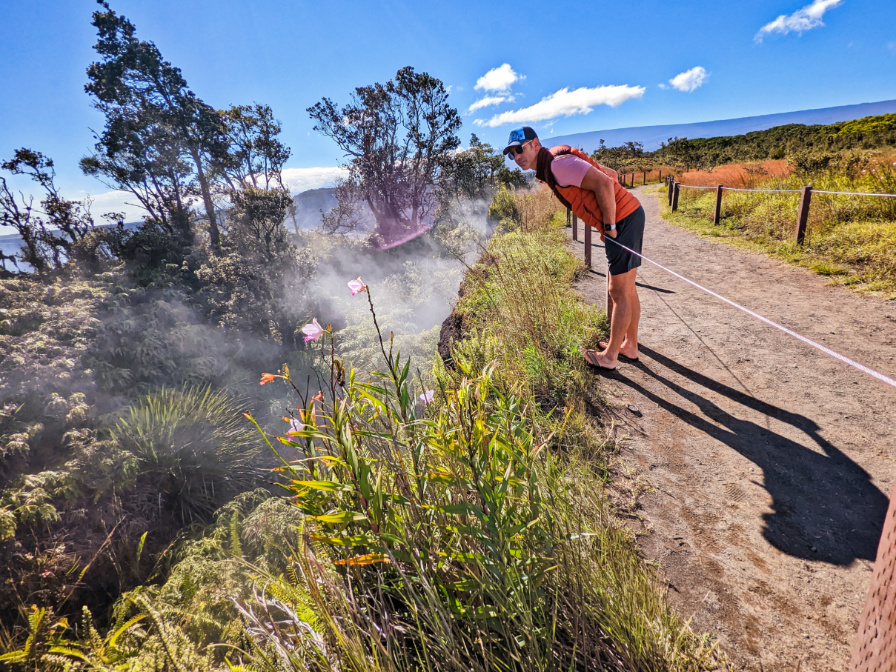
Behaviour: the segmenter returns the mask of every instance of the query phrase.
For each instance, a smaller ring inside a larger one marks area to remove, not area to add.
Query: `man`
[[[609,307],[610,335],[608,341],[599,343],[600,350],[588,350],[583,353],[587,363],[599,369],[614,370],[620,360],[633,361],[638,360],[638,327],[640,316],[640,303],[636,288],[636,272],[641,263],[640,257],[627,251],[616,242],[636,252],[641,253],[646,214],[637,199],[620,184],[614,171],[599,164],[579,150],[562,145],[548,149],[542,146],[534,130],[528,126],[511,131],[504,153],[523,170],[535,169],[537,178],[548,185],[559,199],[585,223],[597,229],[604,244],[609,266]]]

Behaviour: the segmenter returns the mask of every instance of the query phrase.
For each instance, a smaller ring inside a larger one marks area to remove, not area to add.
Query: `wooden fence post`
[[[806,185],[801,190],[801,194],[798,211],[796,234],[796,243],[801,246],[804,241],[811,200],[812,189],[811,185]]]
[[[674,181],[672,176],[669,176],[668,181],[668,205],[670,206],[672,205],[674,185]]]
[[[643,173],[642,185],[646,185],[647,179],[647,173],[645,170]]]
[[[717,190],[715,208],[713,222],[714,225],[719,225],[720,221],[723,186],[721,184],[717,186]]]
[[[606,274],[606,281],[605,286],[606,290],[605,303],[606,308],[605,310],[608,324],[612,322],[612,316],[613,304],[610,292],[610,264],[609,259],[607,259]]]
[[[658,172],[658,181],[662,181],[663,179],[662,172],[661,168]]]
[[[571,216],[572,222],[572,238],[574,241],[578,241],[578,225],[577,227],[578,220],[577,215],[573,212]]]
[[[680,182],[675,181],[672,195],[671,210],[673,213],[677,211],[678,207],[679,196],[680,188]]]
[[[592,228],[587,222],[583,224],[584,228],[584,245],[585,249],[584,254],[584,259],[586,267],[591,268],[592,264],[592,255],[591,232]]]

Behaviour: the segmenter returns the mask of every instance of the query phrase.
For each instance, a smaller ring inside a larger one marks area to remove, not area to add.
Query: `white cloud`
[[[516,99],[512,96],[487,96],[473,103],[468,110],[468,114],[483,108],[498,105],[507,102],[512,102]]]
[[[795,32],[799,34],[824,25],[822,18],[827,11],[841,5],[844,0],[813,0],[813,2],[790,15],[781,15],[761,28],[754,38],[756,42],[761,42],[765,35],[779,33],[785,35],[791,32]]]
[[[492,69],[478,79],[474,88],[476,90],[481,90],[490,92],[507,93],[513,84],[525,78],[514,71],[509,64],[505,63],[499,67]]]
[[[513,111],[509,111],[496,115],[487,121],[478,119],[473,122],[479,126],[497,127],[505,124],[542,121],[559,117],[589,114],[596,105],[606,105],[616,107],[631,99],[642,98],[646,88],[638,86],[615,85],[590,88],[583,87],[570,92],[568,88],[561,89],[531,106]]]
[[[704,84],[709,76],[705,69],[701,66],[697,66],[677,75],[668,81],[672,87],[679,91],[686,92],[692,92]]]
[[[282,181],[292,194],[311,189],[335,186],[336,182],[348,174],[346,168],[334,166],[332,167],[290,168],[282,169]]]

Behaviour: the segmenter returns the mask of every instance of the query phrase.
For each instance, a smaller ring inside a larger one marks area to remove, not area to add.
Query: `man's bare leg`
[[[605,368],[616,368],[620,351],[625,347],[624,355],[637,358],[637,321],[640,316],[640,303],[637,296],[635,282],[637,268],[622,274],[610,276],[609,290],[612,303],[612,313],[610,321],[610,337],[602,351],[585,353],[588,361]]]
[[[635,283],[632,281],[632,290],[629,298],[632,311],[630,322],[621,346],[618,353],[626,358],[634,360],[638,358],[638,331],[641,309],[640,302]],[[598,345],[600,350],[606,350],[608,346],[608,341],[600,341]],[[638,269],[633,269],[632,273],[636,273]]]

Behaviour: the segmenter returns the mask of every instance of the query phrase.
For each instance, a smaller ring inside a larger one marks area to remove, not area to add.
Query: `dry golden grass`
[[[793,171],[786,160],[768,160],[764,161],[719,166],[709,171],[686,171],[678,179],[683,185],[706,186],[716,186],[720,184],[727,187],[738,188],[753,188],[762,182],[771,178],[780,178],[789,177]]]

